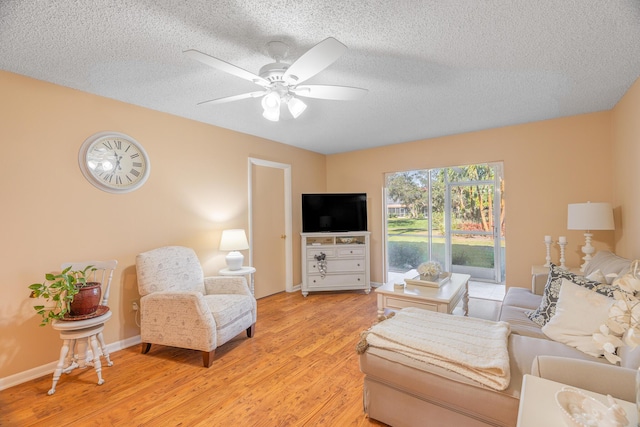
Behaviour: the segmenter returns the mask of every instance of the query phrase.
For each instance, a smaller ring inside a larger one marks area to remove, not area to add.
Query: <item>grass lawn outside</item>
[[[416,267],[422,262],[432,259],[440,261],[444,261],[445,237],[441,235],[433,235],[432,240],[433,254],[429,254],[428,237],[428,225],[426,219],[389,218],[388,223],[388,246],[389,266],[392,270],[403,271]],[[494,268],[494,246],[493,238],[489,236],[474,236],[454,234],[452,236],[452,264],[456,265],[486,268]]]

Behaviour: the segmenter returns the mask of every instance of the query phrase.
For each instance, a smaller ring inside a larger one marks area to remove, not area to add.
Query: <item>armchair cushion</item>
[[[252,295],[244,277],[238,276],[211,276],[204,278],[205,294],[239,294],[251,296]]]
[[[204,296],[204,300],[209,308],[215,320],[216,327],[218,330],[223,328],[232,323],[236,322],[248,313],[252,313],[253,309],[253,306],[245,295],[231,294],[217,294],[215,295],[208,295]]]

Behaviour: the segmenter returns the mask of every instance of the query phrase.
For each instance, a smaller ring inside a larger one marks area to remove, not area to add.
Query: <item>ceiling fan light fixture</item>
[[[268,120],[276,122],[279,121],[281,101],[280,93],[276,92],[271,92],[264,96],[261,102],[263,109],[263,117]]]
[[[281,100],[279,93],[272,91],[263,97],[262,102],[262,106],[265,110],[270,109],[278,109],[280,108]]]
[[[299,117],[305,110],[307,106],[304,102],[299,99],[291,96],[287,103],[289,111],[292,115],[294,119]]]
[[[279,121],[280,111],[279,109],[271,109],[267,110],[263,110],[263,117],[267,119],[268,120],[275,122]]]

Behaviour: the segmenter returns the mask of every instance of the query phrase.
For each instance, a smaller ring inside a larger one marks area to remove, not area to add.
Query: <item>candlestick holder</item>
[[[545,236],[546,256],[545,258],[546,262],[543,267],[550,267],[551,263],[551,259],[550,252],[551,246],[553,243],[551,236]]]
[[[567,244],[566,240],[562,241],[559,241],[558,243],[560,247],[560,267],[564,269],[566,269],[565,262],[565,248]]]

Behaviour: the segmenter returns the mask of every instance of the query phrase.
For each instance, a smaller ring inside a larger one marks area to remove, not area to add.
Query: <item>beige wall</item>
[[[206,274],[214,274],[225,265],[224,254],[217,250],[221,230],[227,228],[248,228],[247,194],[248,158],[253,157],[292,165],[292,188],[294,207],[299,205],[301,191],[325,191],[325,156],[269,141],[4,72],[0,72],[0,191],[1,199],[0,220],[1,234],[0,258],[2,264],[0,310],[0,379],[57,360],[61,343],[57,334],[49,327],[41,327],[32,307],[35,300],[28,299],[28,285],[43,279],[46,272],[56,270],[62,262],[114,258],[120,262],[114,278],[109,305],[114,313],[104,332],[108,344],[139,335],[130,302],[138,298],[134,264],[137,253],[164,245],[184,245],[194,248],[199,256]],[[80,145],[90,135],[105,129],[127,133],[142,143],[151,158],[151,175],[143,188],[129,194],[115,195],[100,191],[89,184],[79,170],[77,158]],[[300,283],[299,250],[295,250],[294,283]],[[300,211],[294,208],[294,230],[300,230]],[[299,234],[294,232],[294,249],[299,248]]]
[[[104,332],[108,344],[139,335],[129,303],[138,298],[134,264],[136,253],[162,245],[179,244],[195,248],[208,275],[224,266],[224,254],[216,250],[220,231],[230,227],[248,228],[247,195],[247,157],[254,157],[292,165],[294,284],[300,283],[300,193],[334,191],[367,191],[369,199],[369,222],[372,233],[372,281],[382,282],[382,189],[384,172],[498,161],[504,162],[506,183],[507,282],[509,286],[528,286],[531,263],[544,263],[543,235],[568,236],[567,264],[579,265],[582,232],[566,230],[567,203],[588,201],[613,201],[618,229],[615,233],[595,232],[594,245],[599,249],[614,249],[626,257],[640,257],[637,220],[640,209],[637,193],[640,131],[640,82],[636,82],[612,112],[604,112],[389,146],[336,155],[326,156],[46,83],[0,71],[0,149],[0,194],[3,203],[0,211],[2,275],[0,288],[5,291],[0,302],[0,379],[56,361],[61,342],[52,328],[39,328],[26,287],[65,261],[115,258],[119,260],[110,305],[115,314]],[[103,129],[128,133],[144,145],[153,163],[149,180],[139,191],[116,196],[93,188],[82,176],[77,165],[78,148],[87,137]]]
[[[638,79],[612,111],[613,156],[614,170],[613,168],[614,186],[613,190],[616,224],[622,226],[616,230],[616,252],[624,257],[635,258],[640,258],[640,125],[640,79]]]
[[[531,265],[545,263],[544,235],[552,235],[556,240],[559,235],[567,236],[568,242],[566,259],[569,266],[581,265],[581,246],[584,242],[583,232],[566,230],[567,204],[590,201],[612,202],[613,174],[611,143],[611,112],[603,112],[432,139],[328,156],[327,161],[327,187],[329,191],[367,191],[369,203],[369,228],[372,233],[372,281],[383,282],[382,270],[383,228],[382,189],[386,172],[500,161],[504,163],[506,218],[506,286],[528,287],[530,283]],[[594,246],[598,249],[614,249],[614,234],[610,232],[594,232]],[[558,263],[559,251],[554,247],[553,259]]]

